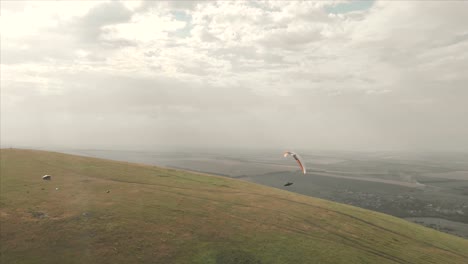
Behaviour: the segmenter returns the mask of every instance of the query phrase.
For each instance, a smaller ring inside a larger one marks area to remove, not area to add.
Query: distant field
[[[449,233],[457,233],[466,238],[468,238],[468,224],[450,221],[448,220],[438,218],[424,217],[413,217],[409,218],[406,218],[406,219],[415,223],[419,223],[429,227],[443,231]]]
[[[468,240],[443,233],[387,215],[238,180],[215,176],[129,163],[40,151],[9,149],[1,149],[0,183],[0,257],[1,263],[367,263],[468,263]],[[51,182],[40,179],[45,174],[52,174]]]
[[[426,177],[441,178],[446,179],[463,180],[467,180],[468,182],[468,171],[450,171],[452,172],[436,173],[425,173],[424,176]]]

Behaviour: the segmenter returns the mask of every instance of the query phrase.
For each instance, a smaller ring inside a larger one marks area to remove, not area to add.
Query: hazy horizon
[[[173,2],[151,1],[1,1],[1,147],[78,148],[149,150],[163,146],[182,149],[216,149],[223,148],[246,149],[298,149],[328,151],[389,151],[468,152],[468,29],[468,2],[442,1],[353,1],[271,1],[259,2],[237,1],[181,1]]]

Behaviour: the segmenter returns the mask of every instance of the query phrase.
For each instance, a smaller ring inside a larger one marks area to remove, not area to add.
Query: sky
[[[162,146],[185,148],[269,148],[374,151],[468,151],[468,1],[219,1],[149,1],[7,1],[1,0],[1,147],[17,146],[128,149],[156,149]]]

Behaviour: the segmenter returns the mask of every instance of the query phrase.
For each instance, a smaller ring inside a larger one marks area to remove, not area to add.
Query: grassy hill
[[[383,214],[296,194],[251,183],[221,177],[136,164],[32,150],[2,149],[0,173],[0,263],[254,263],[468,263],[468,240],[449,235]],[[53,175],[51,182],[40,179],[43,174]]]

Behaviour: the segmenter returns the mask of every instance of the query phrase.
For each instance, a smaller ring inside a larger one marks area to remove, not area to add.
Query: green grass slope
[[[435,231],[388,215],[300,195],[255,184],[221,177],[142,165],[33,150],[1,149],[0,212],[0,263],[256,263],[468,263],[468,240]],[[53,175],[51,182],[40,179],[43,174]]]

